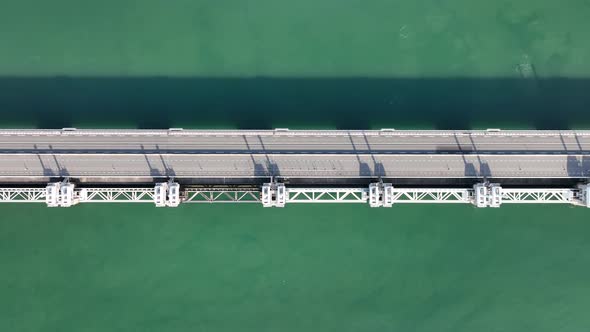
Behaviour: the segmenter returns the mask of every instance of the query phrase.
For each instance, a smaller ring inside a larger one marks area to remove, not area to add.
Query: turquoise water
[[[62,0],[47,2],[30,0],[3,4],[0,17],[0,127],[257,128],[289,127],[294,128],[588,128],[590,44],[586,41],[590,6],[582,1],[450,1],[270,1],[106,1],[90,3]],[[567,206],[505,206],[500,209],[476,209],[470,206],[396,206],[388,210],[358,205],[301,205],[269,210],[257,205],[184,205],[176,209],[157,209],[149,205],[82,205],[67,209],[48,209],[41,205],[0,205],[0,331],[181,331],[192,330],[217,331],[394,331],[583,331],[588,325],[590,254],[588,211]]]
[[[505,331],[524,330],[547,331],[580,331],[590,324],[586,309],[590,303],[588,283],[590,251],[588,212],[580,208],[541,206],[511,206],[480,210],[467,206],[397,206],[391,209],[371,209],[365,206],[339,205],[289,206],[283,209],[265,209],[257,205],[185,205],[176,209],[158,209],[138,205],[95,206],[85,205],[65,210],[10,205],[2,208],[3,215],[14,218],[0,221],[0,259],[4,268],[0,278],[3,296],[0,305],[2,330],[41,331],[215,330],[299,331],[304,330],[330,331],[387,330],[420,331]]]
[[[550,0],[450,1],[423,0],[411,1],[387,0],[350,1],[324,0],[255,0],[251,1],[227,0],[221,4],[210,0],[162,0],[81,2],[73,0],[50,1],[24,0],[3,4],[0,25],[0,38],[4,46],[0,56],[0,72],[7,76],[160,77],[244,77],[317,78],[333,77],[432,78],[466,77],[481,78],[521,77],[515,67],[527,56],[541,77],[587,78],[590,73],[586,60],[590,55],[587,39],[589,4],[581,0],[570,0],[558,3]]]
[[[562,3],[546,0],[492,1],[378,0],[341,2],[334,0],[268,0],[215,2],[210,0],[184,1],[106,1],[83,3],[71,0],[43,1],[29,0],[4,4],[0,16],[0,91],[1,127],[215,127],[260,128],[284,127],[361,128],[484,128],[489,127],[558,129],[588,127],[587,107],[589,101],[590,46],[587,40],[589,5],[582,0],[570,0]]]

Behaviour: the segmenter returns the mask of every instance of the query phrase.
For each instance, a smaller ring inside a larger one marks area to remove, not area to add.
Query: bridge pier
[[[272,183],[266,183],[262,186],[261,197],[263,207],[284,207],[286,203],[287,199],[287,191],[284,183],[270,182]]]
[[[369,186],[369,203],[370,207],[392,207],[393,203],[393,187],[391,183],[384,183],[381,182],[377,183],[371,183]]]
[[[499,207],[502,203],[502,188],[499,184],[491,183],[478,183],[473,186],[474,194],[473,199],[473,203],[476,207],[480,208],[487,207]]]
[[[74,193],[75,185],[67,182],[56,182],[54,183],[49,183],[46,188],[46,203],[48,207],[69,207],[78,203],[75,197]]]
[[[180,203],[180,185],[177,183],[171,181],[169,182],[157,183],[154,188],[154,202],[156,207],[177,207]]]
[[[590,184],[583,184],[578,186],[579,190],[580,190],[579,194],[579,198],[578,198],[581,205],[590,208]]]
[[[59,206],[60,184],[61,183],[49,183],[46,187],[46,192],[45,196],[46,200],[46,203],[48,207],[57,207]]]

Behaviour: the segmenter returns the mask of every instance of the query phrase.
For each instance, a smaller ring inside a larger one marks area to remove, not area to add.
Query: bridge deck
[[[477,177],[526,178],[579,178],[590,176],[590,131],[502,131],[498,132],[476,131],[251,131],[85,130],[65,131],[59,130],[0,130],[0,177],[118,177],[154,177],[173,176],[179,178],[226,177],[265,177],[272,176],[322,178],[386,177],[409,178],[454,178]]]
[[[180,178],[217,177],[265,177],[272,176],[322,178],[382,177],[413,178],[479,177],[483,176],[509,178],[516,177],[539,178],[566,177],[581,177],[588,176],[590,169],[590,157],[578,155],[487,155],[373,154],[346,155],[332,154],[270,154],[266,155],[198,154],[163,154],[159,155],[115,154],[4,154],[0,163],[0,176],[60,176],[83,177],[150,176],[155,177],[172,176]]]
[[[196,153],[228,153],[237,154],[292,153],[351,154],[362,153],[521,153],[534,153],[583,154],[590,153],[590,131],[505,131],[497,132],[475,131],[210,131],[185,130],[181,131],[127,130],[86,130],[66,131],[44,130],[1,130],[0,135],[0,153]]]

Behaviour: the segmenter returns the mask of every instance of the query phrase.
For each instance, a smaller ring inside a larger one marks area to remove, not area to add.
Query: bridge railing
[[[590,130],[502,130],[498,129],[476,130],[398,130],[387,128],[379,130],[290,130],[285,128],[254,130],[206,130],[175,128],[163,129],[89,129],[64,128],[60,129],[0,129],[0,136],[30,136],[34,135],[41,136],[504,136],[590,136]]]

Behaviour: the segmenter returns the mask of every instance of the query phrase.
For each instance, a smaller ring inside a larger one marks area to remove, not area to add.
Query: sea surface
[[[440,128],[444,129],[501,128],[590,129],[590,41],[590,2],[582,0],[551,1],[329,0],[194,0],[0,1],[0,128],[108,127],[113,128]],[[157,209],[149,204],[80,205],[67,209],[50,209],[40,205],[6,204],[0,206],[0,331],[554,331],[586,331],[590,325],[590,211],[568,206],[504,206],[497,210],[455,205],[408,205],[374,210],[365,205],[300,205],[268,210],[256,204],[231,205],[186,204],[174,209]]]

